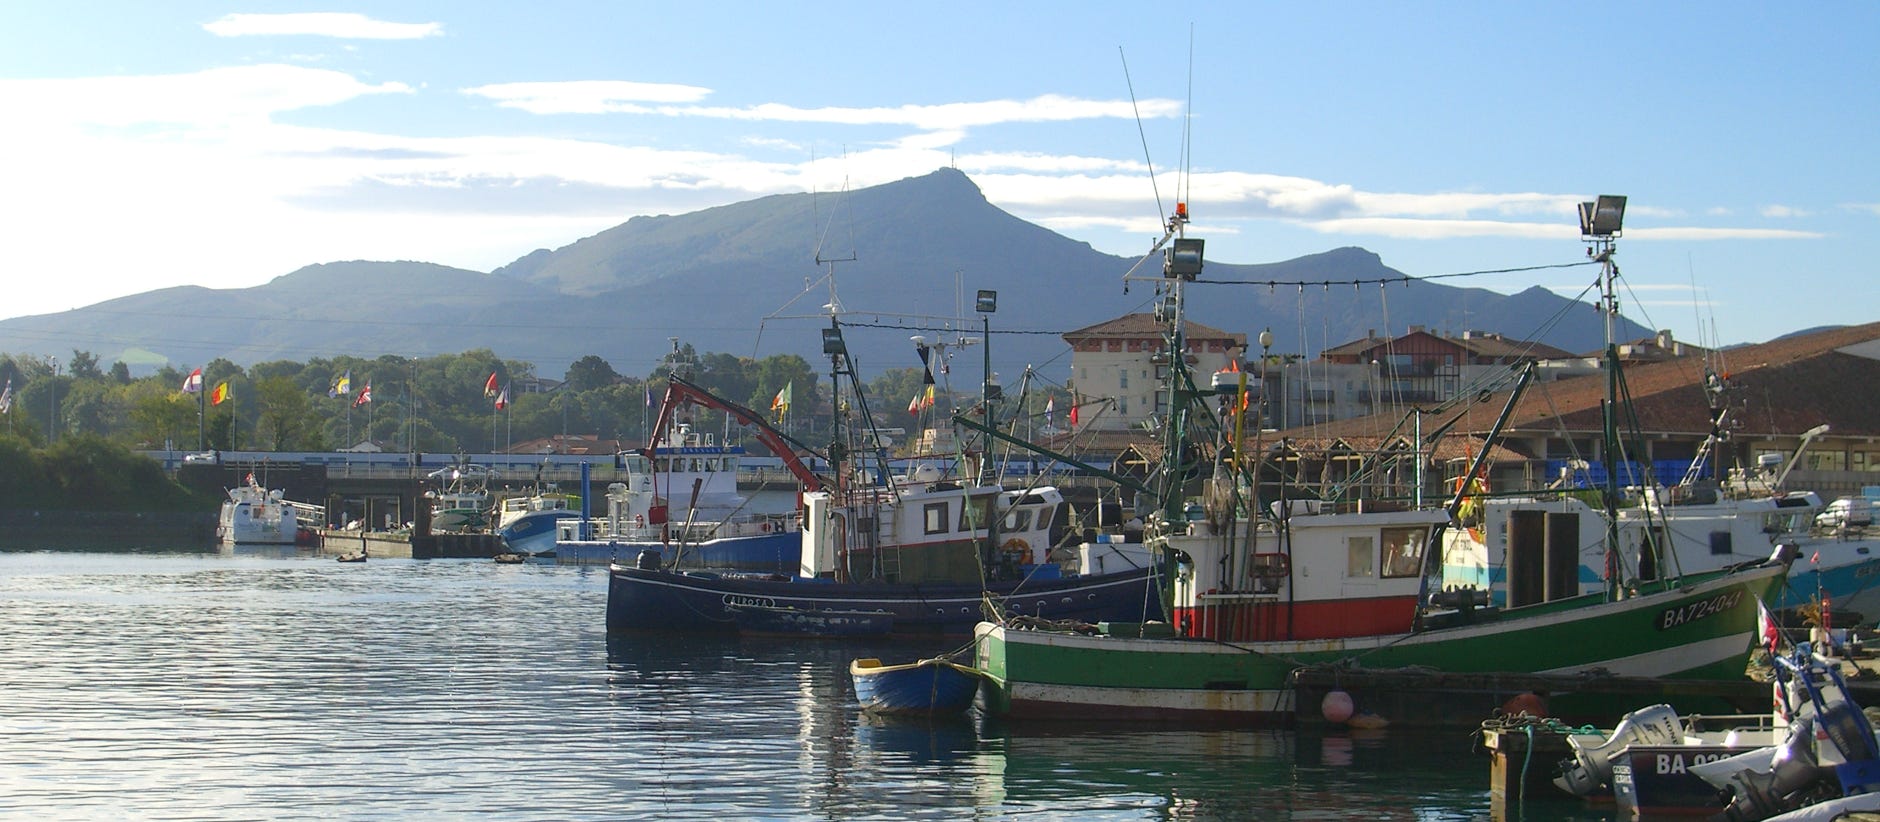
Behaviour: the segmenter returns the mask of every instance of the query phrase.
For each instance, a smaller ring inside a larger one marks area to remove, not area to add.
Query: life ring
[[[1028,562],[1031,557],[1031,549],[1029,544],[1026,540],[1014,537],[1001,544],[1000,548],[1003,553],[1011,555],[1016,559],[1022,562]]]
[[[636,528],[643,528],[645,524],[645,519],[643,515],[636,514],[634,518],[634,523]]]
[[[768,521],[766,521],[761,524],[761,529],[763,533],[770,533],[772,530],[772,524]]]

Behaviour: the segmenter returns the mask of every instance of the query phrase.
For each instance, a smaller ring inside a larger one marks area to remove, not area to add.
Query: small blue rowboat
[[[801,636],[835,638],[884,637],[891,632],[894,624],[894,614],[884,610],[814,609],[743,604],[732,604],[729,608],[733,612],[740,634],[775,636]]]
[[[981,673],[975,668],[954,663],[941,656],[907,664],[885,665],[877,658],[861,658],[851,662],[850,671],[858,700],[864,710],[881,714],[940,715],[960,713],[970,707],[978,689]]]

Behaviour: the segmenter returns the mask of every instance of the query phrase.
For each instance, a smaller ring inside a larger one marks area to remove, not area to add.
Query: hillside
[[[946,170],[847,193],[778,195],[679,215],[639,217],[557,249],[535,251],[488,274],[419,262],[340,262],[312,265],[247,289],[166,288],[57,314],[0,320],[0,351],[67,356],[73,348],[90,351],[102,359],[196,365],[220,356],[241,363],[338,355],[431,354],[488,348],[507,358],[533,361],[544,376],[558,377],[575,358],[596,353],[624,373],[647,374],[675,336],[701,350],[746,354],[799,353],[815,359],[832,270],[837,294],[851,321],[850,346],[865,372],[916,364],[907,336],[948,324],[935,318],[966,316],[964,333],[977,334],[981,318],[971,312],[972,293],[982,287],[1000,291],[999,312],[992,317],[995,369],[1012,373],[1029,364],[1066,370],[1069,353],[1056,333],[1146,308],[1153,295],[1145,283],[1123,292],[1119,276],[1134,263],[1019,219],[993,206],[964,173]],[[1598,348],[1604,333],[1597,311],[1571,311],[1548,327],[1569,301],[1538,287],[1513,295],[1420,282],[1412,287],[1269,288],[1263,285],[1204,285],[1190,312],[1201,323],[1251,335],[1271,326],[1289,353],[1305,328],[1308,354],[1366,334],[1415,324],[1449,332],[1476,328],[1522,338],[1548,326],[1543,342],[1575,352]],[[1341,248],[1282,262],[1251,265],[1209,261],[1205,281],[1370,280],[1403,276],[1364,248]],[[1627,338],[1649,332],[1626,322]]]

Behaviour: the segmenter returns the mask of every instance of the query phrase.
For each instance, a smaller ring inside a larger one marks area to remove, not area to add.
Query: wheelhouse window
[[[1348,557],[1347,578],[1372,578],[1376,576],[1375,539],[1369,536],[1354,536],[1347,538],[1347,553]]]
[[[1382,529],[1384,551],[1382,575],[1387,578],[1413,577],[1420,573],[1422,557],[1429,530],[1426,526],[1411,527],[1395,527]]]
[[[958,531],[969,532],[987,528],[993,522],[996,500],[994,495],[988,494],[969,499],[962,507]]]
[[[924,528],[924,533],[929,535],[946,533],[948,529],[948,504],[944,502],[927,503],[923,506]]]
[[[1000,528],[1006,532],[1012,532],[1028,530],[1030,526],[1031,516],[1031,510],[1020,508],[1011,511],[1007,514]]]

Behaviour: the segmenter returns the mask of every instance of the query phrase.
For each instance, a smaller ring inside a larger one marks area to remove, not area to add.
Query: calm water
[[[0,551],[0,816],[56,818],[270,818],[781,819],[1488,819],[1487,759],[1471,752],[1469,734],[1314,734],[952,722],[888,722],[856,710],[845,666],[856,655],[905,660],[947,648],[635,636],[608,640],[603,627],[606,576],[602,569],[441,560],[378,560],[353,565],[284,551],[230,556],[195,550]],[[1544,803],[1510,816],[1531,819],[1607,819],[1571,803]]]

